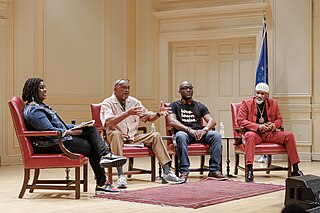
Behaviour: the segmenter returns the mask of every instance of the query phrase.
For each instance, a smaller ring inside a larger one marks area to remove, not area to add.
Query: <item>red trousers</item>
[[[246,164],[253,164],[254,161],[255,145],[260,143],[267,142],[283,144],[285,145],[291,164],[299,163],[300,161],[297,150],[295,139],[293,133],[289,132],[282,131],[278,131],[262,133],[258,133],[251,131],[249,131],[244,134],[246,142],[245,143],[246,160]]]

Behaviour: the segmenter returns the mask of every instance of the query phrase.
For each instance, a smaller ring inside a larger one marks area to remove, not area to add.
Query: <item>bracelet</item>
[[[209,131],[208,127],[204,127],[203,130],[205,130],[207,133]]]
[[[191,128],[189,127],[187,127],[186,132],[189,133]]]
[[[157,113],[157,116],[160,117],[161,117],[161,115],[158,111]]]

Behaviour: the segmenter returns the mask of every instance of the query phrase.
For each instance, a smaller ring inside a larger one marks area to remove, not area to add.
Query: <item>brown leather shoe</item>
[[[178,176],[186,181],[183,182],[186,182],[188,178],[189,173],[185,172],[183,173],[180,174],[182,175]]]
[[[208,177],[210,177],[214,178],[218,180],[225,180],[229,179],[220,172],[221,171],[210,171],[208,175]]]

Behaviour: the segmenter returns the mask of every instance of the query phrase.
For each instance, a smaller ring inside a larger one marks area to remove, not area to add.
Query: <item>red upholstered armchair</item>
[[[253,168],[253,171],[264,171],[268,174],[272,171],[286,170],[288,172],[288,176],[292,175],[291,174],[291,164],[289,159],[288,157],[287,163],[288,161],[287,167],[278,166],[276,165],[272,165],[272,155],[283,154],[287,154],[287,152],[285,146],[280,144],[274,143],[261,143],[255,146],[255,155],[268,155],[268,158],[267,167],[263,168]],[[245,171],[246,175],[247,171],[245,156],[246,158],[245,148],[243,144],[241,139],[237,139],[234,144],[235,146],[235,167],[234,174],[237,175],[238,173],[238,169]],[[231,112],[233,129],[233,133],[235,138],[242,138],[242,134],[244,133],[245,129],[238,126],[237,123],[237,114],[240,107],[241,103],[231,103]],[[239,157],[240,155],[244,155],[244,166],[239,165]]]
[[[80,154],[72,153],[64,147],[61,141],[61,133],[57,131],[27,131],[23,116],[23,109],[25,105],[23,101],[18,97],[14,97],[8,102],[15,130],[19,142],[24,168],[24,181],[18,198],[23,198],[26,189],[30,189],[30,194],[36,189],[42,189],[75,190],[75,195],[76,199],[80,199],[80,184],[83,184],[83,191],[87,191],[87,185],[88,167],[87,169],[88,158],[87,158]],[[59,146],[63,152],[63,154],[34,154],[30,137],[34,136],[54,136],[58,137]],[[48,169],[50,168],[75,168],[75,179],[73,180],[68,179],[69,177],[64,180],[39,180],[40,169]],[[28,184],[30,177],[30,170],[35,169],[33,181],[31,185]],[[83,179],[80,178],[80,169],[83,165]]]
[[[190,168],[190,172],[198,172],[202,175],[204,171],[209,171],[209,167],[205,165],[205,157],[206,155],[210,155],[210,146],[207,144],[197,143],[193,143],[188,145],[188,155],[191,156],[200,156],[200,166],[197,168]],[[168,147],[167,145],[169,155],[174,157],[174,163],[175,173],[178,177],[179,175],[178,158],[175,147],[175,140],[173,131],[173,127],[172,127],[168,116],[166,116],[165,119],[166,131],[166,135],[172,137],[172,140],[167,140],[168,142]],[[221,160],[220,166],[220,170],[222,173],[222,162]],[[171,104],[169,103],[165,103],[165,106],[167,107]],[[221,157],[222,159],[222,155],[221,153]]]
[[[128,171],[125,172],[125,176],[126,175],[130,178],[132,174],[151,174],[151,181],[155,181],[156,177],[155,176],[155,156],[151,148],[146,147],[124,146],[123,149],[123,156],[127,157],[129,160],[128,167]],[[91,107],[92,119],[95,120],[95,124],[94,124],[102,134],[103,137],[105,134],[100,118],[100,114],[101,104],[91,104],[90,107]],[[137,157],[150,157],[151,159],[151,169],[147,169],[137,168],[133,167],[134,162],[134,158],[136,158]],[[111,184],[112,182],[112,176],[118,174],[112,172],[112,168],[108,168],[108,180]],[[146,133],[146,127],[139,127],[139,131]]]

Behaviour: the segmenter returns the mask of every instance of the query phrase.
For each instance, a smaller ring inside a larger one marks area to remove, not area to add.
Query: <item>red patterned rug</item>
[[[164,205],[180,207],[193,208],[194,209],[225,202],[254,196],[282,190],[286,187],[285,186],[279,185],[256,183],[249,183],[229,180],[223,181],[219,181],[209,178],[194,182],[189,182],[184,184],[172,185],[168,185],[144,189],[134,190],[126,190],[119,194],[111,194],[95,196],[97,198],[102,198],[132,202],[160,205]]]

